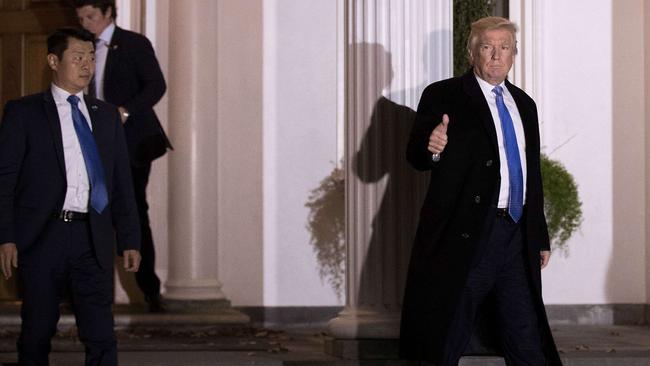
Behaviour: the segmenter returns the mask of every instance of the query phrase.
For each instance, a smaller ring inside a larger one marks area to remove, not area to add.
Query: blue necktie
[[[501,86],[497,86],[492,90],[496,95],[496,103],[501,124],[506,153],[506,157],[509,171],[509,204],[508,202],[509,213],[514,222],[518,222],[522,216],[523,210],[523,175],[516,135],[512,119],[504,102],[503,95],[503,90]]]
[[[93,135],[85,118],[78,107],[79,99],[76,95],[71,95],[66,99],[71,105],[73,123],[81,148],[90,184],[90,204],[100,215],[108,203],[108,197],[102,163]]]

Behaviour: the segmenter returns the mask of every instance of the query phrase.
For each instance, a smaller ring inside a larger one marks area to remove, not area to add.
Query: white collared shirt
[[[88,212],[90,186],[85,164],[79,141],[73,124],[71,104],[66,99],[71,95],[66,91],[53,84],[52,83],[51,90],[57,109],[61,128],[64,158],[66,171],[67,188],[63,206],[63,210],[68,210],[80,212]],[[83,90],[75,95],[80,99],[78,106],[92,130],[92,125],[88,111],[83,96]]]
[[[476,78],[489,106],[496,132],[499,151],[501,183],[498,202],[498,208],[507,208],[509,200],[509,190],[510,186],[509,177],[509,171],[508,167],[501,123],[496,103],[496,95],[492,90],[495,86],[475,75]],[[525,134],[521,117],[514,99],[505,85],[503,81],[500,85],[503,89],[503,98],[506,106],[512,119],[515,131],[522,169],[523,179],[523,202],[525,205],[526,199],[527,172]]]
[[[104,74],[107,57],[110,44],[115,28],[115,23],[112,23],[105,28],[96,40],[95,57],[95,95],[99,100],[104,100]]]

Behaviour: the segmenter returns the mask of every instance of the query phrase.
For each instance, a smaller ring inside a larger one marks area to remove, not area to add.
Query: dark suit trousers
[[[534,308],[533,295],[525,266],[524,250],[520,224],[516,224],[508,218],[496,217],[488,238],[486,250],[477,265],[471,269],[452,323],[445,347],[445,365],[457,365],[462,354],[471,338],[474,323],[479,305],[485,300],[489,293],[494,292],[497,311],[497,320],[504,356],[508,366],[533,365],[545,365],[536,312]]]
[[[149,207],[147,202],[146,191],[147,186],[151,169],[151,163],[137,166],[131,164],[133,183],[141,230],[141,256],[142,258],[138,272],[135,273],[136,282],[146,298],[151,298],[159,296],[160,292],[160,281],[155,272],[155,251],[152,234],[149,221],[148,212]]]
[[[17,343],[20,365],[47,365],[51,339],[56,332],[59,315],[59,305],[64,288],[68,288],[72,297],[72,304],[80,339],[85,346],[86,354],[86,365],[117,365],[117,350],[113,327],[112,302],[113,268],[100,268],[92,247],[88,222],[84,221],[65,222],[53,217],[37,242],[27,251],[19,255],[19,269],[24,291],[21,312],[21,333]]]

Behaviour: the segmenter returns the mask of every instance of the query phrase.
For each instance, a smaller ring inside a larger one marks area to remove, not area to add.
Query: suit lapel
[[[66,169],[63,148],[62,134],[60,121],[57,108],[54,99],[50,90],[43,93],[44,103],[44,108],[50,130],[52,135],[55,151],[61,172],[64,178],[66,178]]]
[[[88,110],[91,121],[90,122],[92,129],[93,134],[95,137],[97,126],[100,124],[96,123],[98,117],[97,116],[98,105],[95,103],[95,99],[90,97],[86,95],[84,95],[84,100]]]
[[[495,123],[484,95],[480,87],[472,70],[470,70],[462,76],[464,92],[468,95],[470,107],[473,109],[480,118],[490,140],[496,156],[498,156],[498,145],[495,127]]]
[[[529,163],[531,159],[530,153],[538,149],[534,146],[537,140],[536,137],[539,132],[534,129],[537,129],[537,123],[534,123],[535,119],[534,111],[530,110],[523,101],[519,90],[506,80],[505,84],[514,99],[521,118],[524,131],[526,148],[526,158]]]
[[[90,121],[92,128],[92,133],[99,152],[101,158],[105,165],[106,159],[106,145],[104,142],[103,137],[106,136],[105,128],[107,127],[107,123],[101,123],[101,119],[100,106],[96,103],[96,99],[88,96],[84,96],[85,103],[87,107],[91,121]]]
[[[119,27],[115,27],[110,43],[108,46],[103,78],[104,82],[104,93],[106,93],[106,83],[113,79],[110,77],[120,45],[120,38],[121,30]]]

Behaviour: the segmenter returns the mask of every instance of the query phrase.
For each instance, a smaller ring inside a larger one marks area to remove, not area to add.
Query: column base
[[[377,311],[373,309],[365,310],[345,308],[338,317],[331,320],[328,324],[329,333],[335,338],[340,339],[398,339],[400,327],[400,312]]]
[[[195,301],[214,301],[225,300],[225,296],[221,290],[221,285],[219,281],[214,279],[194,279],[190,280],[169,280],[165,285],[166,292],[163,297],[167,300]]]
[[[230,309],[231,305],[230,301],[226,299],[210,300],[186,300],[170,299],[165,296],[164,301],[166,310],[172,313],[190,313],[195,314],[220,312],[226,309]]]

